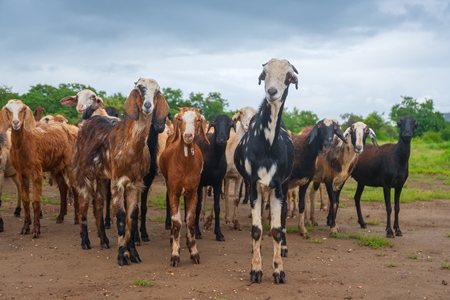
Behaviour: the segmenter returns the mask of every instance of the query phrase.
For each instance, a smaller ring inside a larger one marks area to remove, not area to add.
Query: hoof
[[[150,240],[148,236],[141,236],[141,240],[145,242],[149,242]]]
[[[398,228],[399,229],[395,229],[395,235],[398,236],[403,236],[402,231]]]
[[[281,249],[281,257],[288,257],[288,249],[287,248],[285,249]]]
[[[364,229],[368,227],[367,226],[366,223],[360,223],[360,227]]]
[[[32,237],[34,239],[40,238],[39,237],[40,233],[36,232],[33,232]]]
[[[41,210],[40,213],[40,214],[39,218],[42,219],[43,219],[43,215]]]
[[[64,219],[65,218],[59,218],[59,216],[56,220],[56,223],[59,224],[63,223]]]
[[[177,255],[172,255],[171,260],[171,266],[173,267],[177,267],[179,265],[180,261],[180,257]]]
[[[14,212],[14,216],[16,217],[20,217],[21,207],[16,207]]]
[[[91,247],[90,243],[84,243],[86,244],[81,244],[82,249],[86,250],[90,250],[91,248]]]
[[[221,234],[217,235],[216,236],[216,241],[225,241],[225,239],[223,235]]]
[[[234,225],[234,229],[237,230],[241,231],[242,230],[240,224],[238,220],[234,220],[233,223]]]
[[[165,229],[167,230],[171,230],[171,224],[165,224]]]
[[[0,218],[0,232],[3,232],[4,230],[4,223],[2,218]]]
[[[112,227],[109,225],[104,224],[106,225],[105,226],[104,225],[105,229],[110,229]]]
[[[139,263],[142,262],[142,261],[139,256],[139,255],[135,249],[134,250],[129,252],[131,252],[131,261],[135,263]]]
[[[110,247],[108,243],[102,243],[101,246],[101,248],[106,249],[110,249]]]
[[[202,239],[202,233],[199,231],[195,233],[195,238],[198,239]]]
[[[250,275],[250,281],[253,283],[261,283],[262,281],[262,271],[258,271],[252,270],[250,273],[251,277]]]
[[[273,275],[275,284],[281,284],[279,283],[285,284],[286,282],[285,274],[284,271],[280,271],[280,273],[274,273]]]
[[[122,255],[124,256],[119,255],[118,258],[118,265],[122,266],[125,265],[130,265],[131,263],[131,261],[129,257],[127,256],[129,255]]]
[[[191,255],[191,257],[190,257],[192,261],[196,264],[200,264],[200,260],[198,252],[197,254]]]
[[[394,234],[392,230],[391,229],[387,229],[386,232],[386,237],[389,238],[394,238]]]

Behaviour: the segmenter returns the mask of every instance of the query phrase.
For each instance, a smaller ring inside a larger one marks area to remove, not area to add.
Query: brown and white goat
[[[101,97],[97,96],[92,90],[85,89],[72,96],[67,96],[60,100],[60,103],[64,106],[76,106],[77,112],[80,113],[84,113],[87,109],[93,111],[92,116],[97,115],[108,117],[108,115],[105,109],[105,105]]]
[[[157,82],[152,79],[144,79],[140,78],[136,83],[124,104],[127,116],[123,121],[99,116],[94,116],[85,121],[80,131],[75,145],[74,154],[75,175],[80,195],[80,218],[82,245],[82,249],[91,249],[87,227],[87,212],[89,204],[93,199],[96,224],[102,247],[109,248],[109,241],[106,236],[103,220],[103,206],[108,180],[111,180],[111,188],[113,208],[117,218],[118,240],[118,264],[123,265],[141,261],[135,248],[134,237],[134,232],[137,228],[138,214],[138,199],[142,184],[142,180],[150,165],[150,155],[146,143],[146,138],[149,132],[153,110],[157,110],[157,114],[167,113],[169,108]]]
[[[67,177],[72,184],[73,182],[71,175],[71,162],[73,146],[76,137],[71,132],[66,125],[59,123],[37,127],[31,109],[20,100],[9,100],[7,104],[2,108],[0,115],[0,130],[5,131],[9,126],[12,128],[10,156],[11,164],[16,171],[21,187],[21,195],[25,212],[25,218],[23,227],[20,233],[25,234],[30,232],[31,219],[29,206],[30,202],[29,190],[30,180],[32,181],[33,191],[33,200],[34,224],[32,233],[34,239],[40,236],[40,225],[39,216],[41,208],[40,204],[42,191],[43,172],[49,172],[58,185],[61,201],[61,206],[60,213],[57,219],[57,223],[62,222],[67,211],[67,199],[68,187],[65,177]]]
[[[335,138],[333,147],[327,149],[321,154],[317,158],[315,166],[316,167],[313,179],[314,184],[310,192],[310,200],[313,204],[315,200],[315,195],[320,183],[324,183],[328,194],[330,206],[326,224],[330,226],[331,233],[338,233],[338,227],[336,224],[336,218],[339,202],[339,195],[343,185],[349,177],[357,163],[359,155],[363,152],[366,139],[369,135],[373,143],[377,147],[376,136],[374,131],[362,122],[356,122],[349,127],[344,133],[346,143],[339,139]],[[314,219],[314,210],[311,210],[311,219]]]
[[[204,127],[205,119],[196,108],[180,108],[180,111],[175,116],[173,121],[174,125],[174,134],[169,137],[166,148],[160,156],[159,167],[166,181],[167,191],[167,196],[169,200],[171,221],[171,242],[172,246],[171,265],[178,266],[180,259],[180,234],[182,223],[182,219],[180,211],[180,197],[183,195],[185,199],[185,219],[187,230],[186,236],[191,260],[196,264],[200,263],[200,258],[195,240],[195,223],[197,200],[197,190],[200,182],[203,165],[203,158],[202,153],[195,141],[195,137],[198,133],[203,142],[209,144]]]

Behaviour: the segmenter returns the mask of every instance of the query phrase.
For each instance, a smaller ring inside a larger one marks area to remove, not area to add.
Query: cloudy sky
[[[410,96],[420,101],[426,98],[434,100],[435,109],[442,112],[450,112],[450,0],[409,1],[355,0],[328,1],[272,0],[183,1],[51,0],[0,0],[0,58],[0,85],[5,85],[20,93],[26,93],[31,86],[38,84],[83,83],[104,91],[109,95],[118,92],[128,95],[138,77],[156,78],[161,87],[180,88],[186,98],[191,92],[198,93],[220,92],[223,98],[229,101],[229,111],[248,105],[258,107],[264,96],[263,87],[258,85],[258,77],[262,69],[261,65],[274,57],[287,59],[299,70],[299,90],[291,87],[286,106],[290,109],[309,110],[317,114],[319,118],[340,118],[341,114],[350,112],[366,116],[373,111],[384,112],[387,120],[392,105],[401,101],[401,96]]]

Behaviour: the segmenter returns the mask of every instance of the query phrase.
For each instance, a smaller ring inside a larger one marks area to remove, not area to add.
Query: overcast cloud
[[[311,110],[321,118],[340,118],[341,114],[351,112],[365,116],[374,111],[385,112],[386,120],[393,104],[400,102],[403,95],[419,99],[433,99],[437,111],[450,112],[450,2],[445,0],[411,1],[249,1],[159,1],[126,1],[0,0],[0,34],[1,38],[0,49],[0,85],[10,86],[17,93],[26,93],[31,86],[38,84],[83,83],[104,91],[109,95],[118,92],[127,95],[139,77],[155,78],[162,87],[180,88],[186,98],[190,92],[199,93],[219,92],[229,103],[229,111],[248,105],[258,107],[264,95],[263,87],[258,85],[258,77],[262,69],[261,65],[274,57],[287,59],[299,70],[299,89],[291,88],[286,105],[290,109]]]

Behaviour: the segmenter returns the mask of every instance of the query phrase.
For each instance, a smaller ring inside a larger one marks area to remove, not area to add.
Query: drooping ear
[[[290,78],[290,82],[291,84],[295,84],[296,89],[298,89],[298,77],[295,75],[299,73],[298,72],[294,65],[290,64],[291,68],[291,70],[289,70]]]
[[[263,69],[263,70],[259,76],[259,83],[258,83],[260,86],[262,80],[263,81],[264,81],[266,76],[266,74],[264,70],[264,68],[267,64],[267,63],[263,64],[262,63]]]
[[[77,96],[67,96],[60,100],[60,104],[62,104],[64,106],[74,106],[76,105],[78,101]]]
[[[236,122],[240,119],[240,111],[238,112],[237,113],[233,115],[232,119],[235,123]]]
[[[398,120],[397,125],[399,127],[401,127],[402,123],[402,118]]]
[[[170,113],[170,108],[164,96],[161,92],[159,92],[155,95],[154,100],[155,111],[154,115],[157,120],[164,118],[166,118]]]
[[[125,111],[128,117],[132,118],[134,120],[138,120],[139,118],[139,109],[137,105],[136,104],[141,96],[138,90],[137,89],[133,89],[130,93],[124,104]]]
[[[236,128],[236,124],[234,120],[231,120],[230,129],[233,128],[234,130],[235,133],[237,129]]]
[[[307,144],[311,144],[312,142],[318,134],[318,129],[317,125],[313,127],[310,134],[309,143]]]
[[[98,106],[99,107],[105,109],[106,107],[102,98],[98,96],[94,95],[94,99]]]
[[[204,124],[206,121],[203,115],[201,115],[201,120],[199,128],[199,133],[200,137],[204,143],[209,145],[210,143],[206,136],[206,134],[204,128]]]
[[[377,140],[375,132],[370,128],[369,129],[369,137],[370,137],[373,144],[378,148],[380,148],[377,142]]]
[[[347,142],[346,138],[342,132],[340,128],[339,124],[335,123],[334,132],[335,135],[339,138],[346,144],[347,144]]]
[[[6,108],[4,106],[0,111],[0,131],[5,132],[8,128],[10,126],[8,117]]]
[[[28,106],[24,105],[25,106],[21,109],[25,111],[23,121],[23,125],[22,125],[26,131],[32,131],[35,127],[36,129],[36,122],[34,118],[33,112],[31,110]]]
[[[174,117],[173,125],[174,135],[173,141],[177,140],[181,134],[180,134],[179,130],[178,119],[178,112]]]
[[[347,128],[343,134],[344,138],[347,139],[350,134],[351,128],[350,126],[349,128]]]
[[[414,129],[417,129],[418,127],[418,122],[415,118],[414,120]]]

